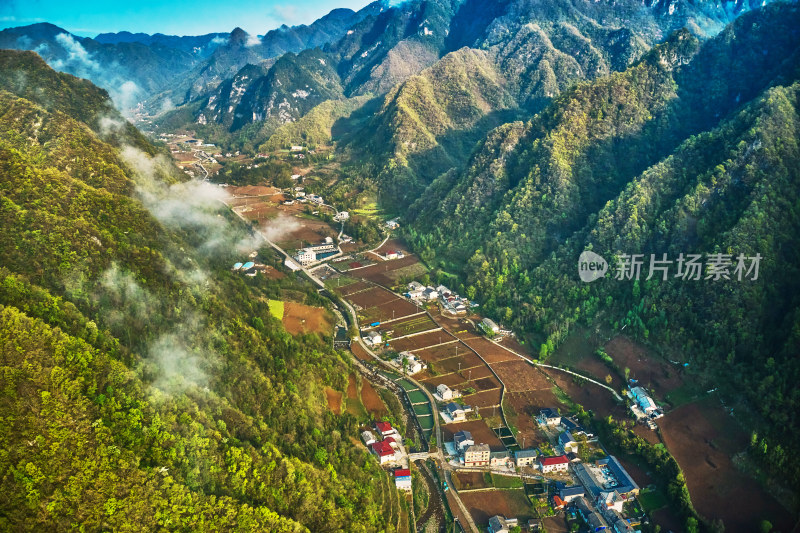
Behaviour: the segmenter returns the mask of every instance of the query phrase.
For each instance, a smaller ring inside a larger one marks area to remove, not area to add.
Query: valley
[[[586,532],[791,532],[800,529],[800,402],[795,385],[800,376],[800,6],[792,0],[727,2],[545,0],[378,0],[356,10],[336,8],[316,20],[252,32],[253,25],[195,36],[103,31],[94,37],[44,21],[0,30],[0,320],[0,530],[181,530],[185,531]],[[281,6],[268,16],[290,18]]]

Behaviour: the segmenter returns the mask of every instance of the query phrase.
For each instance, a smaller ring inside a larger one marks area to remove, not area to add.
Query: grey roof
[[[522,458],[535,458],[539,455],[539,451],[536,449],[530,449],[526,450],[521,450],[514,452],[515,458],[519,459]]]
[[[506,451],[498,451],[494,452],[490,452],[490,458],[510,458],[510,454]]]
[[[490,452],[490,448],[488,444],[473,444],[465,451],[470,452]]]
[[[580,496],[584,496],[585,492],[584,488],[576,485],[577,486],[572,486],[563,488],[560,492],[560,496],[563,500],[564,497]]]
[[[472,440],[472,436],[470,432],[466,430],[462,430],[457,432],[454,434],[454,440]]]
[[[506,523],[505,518],[499,515],[495,515],[489,519],[489,529],[494,532],[501,531],[506,529]]]

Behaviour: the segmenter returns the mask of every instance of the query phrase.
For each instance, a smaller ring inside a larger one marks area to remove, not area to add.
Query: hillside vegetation
[[[176,183],[171,164],[126,144],[118,147],[103,140],[73,109],[98,108],[101,93],[85,82],[54,73],[31,53],[2,51],[0,80],[23,72],[28,80],[55,80],[72,98],[39,104],[50,92],[48,87],[0,92],[0,216],[3,229],[0,251],[0,362],[4,394],[0,403],[0,475],[3,530],[104,530],[147,529],[287,531],[395,530],[400,511],[396,492],[376,463],[347,437],[356,430],[352,417],[331,415],[324,404],[324,386],[344,390],[349,364],[316,336],[291,337],[270,314],[268,300],[279,295],[279,288],[264,279],[245,280],[229,273],[229,263],[257,245],[246,228],[227,218],[211,185]],[[121,122],[119,115],[109,110],[107,120]],[[317,304],[315,291],[308,289],[307,298]]]

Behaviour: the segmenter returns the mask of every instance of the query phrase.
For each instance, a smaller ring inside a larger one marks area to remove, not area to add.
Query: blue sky
[[[262,34],[283,24],[293,25],[310,23],[335,8],[344,7],[357,10],[368,4],[371,0],[242,0],[228,1],[210,0],[134,1],[82,0],[0,0],[0,29],[47,21],[82,36],[93,36],[99,33],[125,30],[133,32],[158,33],[181,35],[197,35],[215,32],[228,32],[237,26],[253,34]]]

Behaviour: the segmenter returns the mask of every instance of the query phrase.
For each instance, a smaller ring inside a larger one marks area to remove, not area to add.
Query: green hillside
[[[244,227],[229,219],[213,196],[212,187],[189,183],[168,186],[161,178],[172,176],[171,165],[128,145],[118,148],[102,140],[87,124],[70,115],[70,107],[93,109],[91,86],[65,75],[54,75],[28,53],[2,51],[2,79],[9,79],[9,69],[33,79],[56,79],[75,99],[43,106],[8,91],[0,92],[0,215],[3,229],[0,245],[0,360],[3,394],[0,400],[0,475],[3,530],[187,530],[288,531],[395,530],[397,499],[378,466],[347,437],[356,431],[353,418],[332,416],[324,405],[324,386],[344,390],[350,365],[315,336],[292,338],[269,313],[269,300],[279,288],[262,279],[246,280],[230,273],[229,266],[244,251],[257,246]],[[314,290],[300,286],[293,289],[314,298]],[[44,86],[39,97],[51,94]]]
[[[795,459],[800,426],[792,415],[800,400],[792,387],[800,372],[796,355],[798,323],[797,241],[800,152],[797,93],[800,76],[800,10],[794,4],[775,4],[743,16],[715,38],[701,43],[687,32],[678,32],[632,67],[566,91],[530,121],[499,127],[475,150],[464,172],[438,177],[411,209],[409,235],[424,258],[462,275],[462,291],[481,300],[486,312],[525,334],[544,359],[579,325],[625,332],[649,344],[669,358],[706,371],[707,384],[744,397],[766,423],[756,431],[767,436],[762,449],[766,468],[789,475],[789,486],[800,480],[800,464]],[[614,266],[621,254],[657,254],[676,260],[680,254],[731,254],[735,265],[738,254],[763,256],[756,281],[659,279],[645,280],[648,263],[639,282],[607,278],[588,285],[577,278],[577,258],[586,248],[600,254]]]

